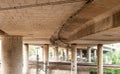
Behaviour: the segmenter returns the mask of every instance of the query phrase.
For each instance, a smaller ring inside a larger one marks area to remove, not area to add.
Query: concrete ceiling
[[[25,43],[34,43],[38,44],[45,43],[49,43],[49,38],[50,40],[51,35],[55,34],[54,33],[60,26],[62,24],[72,15],[84,5],[85,1],[75,0],[61,0],[63,1],[55,0],[9,0],[11,1],[4,0],[0,0],[0,30],[4,32],[9,35],[19,35],[24,37]]]
[[[95,0],[87,4],[85,4],[87,0],[8,0],[0,0],[0,30],[1,30],[0,34],[17,35],[23,36],[24,40],[24,43],[35,44],[50,44],[50,38],[52,42],[52,43],[59,44],[57,43],[70,44],[72,43],[84,45],[104,44],[118,42],[120,41],[120,21],[120,4],[119,6],[120,0]]]
[[[77,44],[83,44],[81,45],[86,44],[84,45],[91,44],[102,44],[115,43],[120,41],[120,26],[119,28],[120,24],[120,4],[119,6],[120,0],[108,0],[110,1],[104,0],[95,0],[91,3],[90,3],[83,8],[79,13],[70,19],[66,21],[65,26],[64,24],[61,30],[60,30],[58,39],[59,39],[57,42],[56,40],[56,44],[59,44],[60,41],[64,44],[70,44],[68,43]],[[54,42],[55,44],[54,39],[57,40],[57,36],[56,38],[54,34],[52,41],[53,39],[53,44]]]

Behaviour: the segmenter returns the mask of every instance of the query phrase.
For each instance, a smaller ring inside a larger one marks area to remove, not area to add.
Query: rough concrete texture
[[[0,12],[1,19],[2,23],[1,21],[0,29],[1,33],[0,34],[19,35],[23,36],[24,41],[25,43],[36,44],[50,44],[50,41],[48,40],[52,39],[54,43],[55,42],[59,42],[57,43],[60,44],[60,42],[67,43],[86,44],[100,44],[112,43],[120,41],[119,36],[119,23],[120,15],[119,10],[120,12],[120,5],[119,7],[120,0],[109,0],[109,2],[105,0],[95,0],[89,3],[85,4],[86,0],[79,0],[81,1],[75,0],[76,1],[69,0],[71,1],[64,0],[61,2],[62,1],[57,1],[49,0],[51,1],[46,0],[42,0],[28,1],[29,0],[23,1],[25,0],[17,1],[12,1],[4,2],[0,0],[0,2],[1,10],[0,8],[1,14]],[[20,7],[21,6],[25,6],[25,8],[19,8],[9,9],[12,7],[16,7],[16,6]],[[34,6],[36,4],[38,4],[38,6]],[[29,7],[27,6],[26,8],[26,5],[30,5]],[[108,35],[109,32],[111,32],[112,33]],[[40,4],[44,6],[39,6]],[[53,3],[48,3],[48,2],[52,2]]]
[[[17,1],[19,0],[11,1],[4,1],[0,0],[0,14],[1,18],[0,27],[0,34],[17,35],[22,35],[25,43],[34,44],[50,44],[50,39],[54,41],[51,42],[60,44],[60,42],[66,43],[87,44],[102,44],[118,42],[120,41],[119,34],[120,30],[119,26],[120,12],[119,14],[120,8],[120,4],[119,6],[120,0],[109,0],[109,2],[105,0],[95,0],[91,2],[86,4],[87,3],[85,2],[89,0],[65,0],[60,1],[50,0],[33,0],[35,1],[29,0],[23,0]],[[112,33],[110,34],[107,33]]]
[[[28,69],[29,65],[28,67],[29,61],[29,45],[28,44],[24,44],[23,47],[23,66],[24,64],[23,70],[24,74],[28,74]]]
[[[20,36],[6,36],[2,37],[2,62],[1,67],[2,65],[2,69],[1,72],[2,70],[1,74],[22,74],[23,61],[22,52],[22,37]]]
[[[54,34],[54,33],[60,26],[62,24],[72,15],[78,10],[85,4],[86,0],[23,0],[17,1],[19,0],[11,1],[4,1],[0,0],[0,17],[1,15],[0,30],[1,30],[6,33],[10,35],[21,35],[25,41],[25,43],[43,44],[49,42],[50,37]],[[13,9],[10,8],[13,7]],[[21,7],[22,5],[22,9]],[[29,6],[26,6],[27,5]]]
[[[109,2],[105,0],[94,0],[93,2],[87,5],[76,15],[72,17],[72,18],[67,21],[66,21],[65,25],[64,25],[59,33],[58,42],[59,45],[59,40],[64,43],[68,43],[85,44],[100,44],[100,43],[102,44],[118,42],[120,41],[119,34],[119,28],[120,24],[119,19],[120,19],[120,15],[119,10],[120,12],[120,6],[119,4],[120,0],[109,0]],[[56,43],[57,43],[57,39],[55,38],[56,39]]]

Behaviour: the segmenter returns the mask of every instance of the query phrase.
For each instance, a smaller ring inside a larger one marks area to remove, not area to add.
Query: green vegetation
[[[107,68],[104,68],[104,74],[120,74],[120,69]],[[90,74],[97,74],[97,69],[95,68],[91,68],[90,70]]]
[[[30,44],[29,49],[29,56],[31,56],[35,54],[36,54],[36,50],[35,46],[31,46]]]
[[[103,60],[104,64],[120,64],[120,50],[116,50],[114,51],[110,51],[104,54],[103,55]],[[120,74],[120,69],[108,68],[104,68],[104,74]],[[97,74],[97,69],[95,68],[91,68],[90,70],[90,74]],[[96,62],[97,62],[96,59],[98,58],[93,58],[93,61]]]
[[[116,51],[111,51],[106,53],[106,54],[103,55],[103,60],[104,64],[120,64],[120,50],[114,50]]]

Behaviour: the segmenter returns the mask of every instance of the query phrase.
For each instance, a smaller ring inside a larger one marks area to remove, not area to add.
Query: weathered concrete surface
[[[19,0],[13,1],[4,1],[0,0],[0,13],[1,19],[0,26],[0,30],[4,32],[1,33],[0,31],[0,34],[7,33],[5,34],[12,35],[21,35],[25,41],[25,43],[34,44],[46,44],[50,43],[49,40],[50,38],[54,33],[60,26],[62,24],[72,15],[77,11],[82,8],[87,1],[88,0],[58,0],[60,1],[56,0],[23,0],[17,1]]]
[[[43,59],[44,63],[44,69],[43,69],[45,72],[45,74],[49,74],[49,67],[48,69],[49,63],[49,46],[50,45],[46,44],[43,46],[44,56],[44,61]]]
[[[91,2],[86,4],[87,1],[90,1],[88,0],[70,0],[56,1],[50,0],[50,4],[48,0],[36,0],[32,1],[27,0],[27,1],[22,0],[18,1],[11,1],[5,2],[1,0],[0,1],[0,14],[1,18],[0,27],[0,35],[8,34],[9,35],[22,35],[25,43],[34,44],[50,44],[50,39],[51,37],[52,42],[56,44],[57,43],[59,44],[65,43],[88,44],[96,44],[100,43],[102,44],[107,43],[111,43],[120,41],[119,35],[120,29],[119,25],[120,13],[120,5],[119,7],[120,0],[109,0],[109,2],[106,0],[95,0]],[[112,33],[110,34],[108,36],[108,33]],[[22,8],[19,7],[23,6],[22,7]],[[35,5],[36,3],[36,7]]]
[[[119,31],[120,21],[119,22],[120,18],[120,6],[119,4],[120,0],[109,0],[109,2],[105,0],[94,0],[93,2],[89,4],[80,11],[77,15],[72,17],[72,18],[67,21],[66,22],[61,29],[59,33],[58,42],[59,45],[60,41],[66,44],[68,43],[85,44],[97,44],[102,43],[100,44],[109,43],[118,42],[120,39],[120,38],[116,37],[120,35],[119,34],[117,31]],[[108,31],[113,29],[112,34],[108,34],[112,31]],[[56,42],[57,44],[57,40],[56,38]],[[113,30],[116,29],[115,31]],[[105,32],[107,33],[104,33]],[[111,35],[113,36],[110,36]]]
[[[1,74],[22,74],[23,62],[23,58],[22,54],[23,56],[22,51],[22,37],[20,36],[3,36],[2,39],[2,58],[1,63],[2,61],[1,67],[2,65],[1,70],[2,71]]]
[[[28,44],[24,44],[23,49],[23,66],[24,64],[23,68],[25,68],[23,70],[24,74],[28,74],[28,69],[29,65],[28,67],[29,63],[29,45]]]
[[[97,73],[99,74],[103,74],[104,70],[103,72],[103,47],[102,49],[103,45],[102,44],[98,44],[97,49],[98,47],[97,58],[98,58],[97,63]]]
[[[77,50],[76,45],[72,45],[71,52],[71,74],[77,74]]]
[[[115,22],[119,19],[116,17],[117,19],[114,18],[114,15],[119,14],[120,7],[119,4],[120,0],[115,1],[111,0],[108,1],[110,2],[105,2],[105,0],[100,0],[102,1],[96,0],[95,1],[91,3],[83,9],[82,9],[80,13],[72,18],[67,22],[66,21],[66,25],[65,25],[61,34],[62,37],[63,33],[67,39],[69,36],[67,32],[69,32],[69,34],[72,34],[70,35],[73,39],[72,35],[73,37],[75,35],[76,37],[75,33],[81,35],[78,37],[83,37],[92,33],[95,33],[103,30],[113,26],[113,28],[115,24],[112,22],[116,21]],[[67,35],[64,34],[67,33]]]

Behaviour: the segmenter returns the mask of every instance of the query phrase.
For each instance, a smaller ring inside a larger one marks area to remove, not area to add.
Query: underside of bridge
[[[116,43],[120,41],[120,4],[120,0],[69,0],[0,0],[0,32],[2,43],[2,74],[22,74],[22,68],[23,62],[22,64],[23,59],[22,50],[22,45],[24,44],[26,45],[26,49],[28,49],[27,45],[42,45],[44,49],[45,59],[44,57],[44,62],[45,74],[48,74],[47,66],[49,62],[48,57],[49,46],[62,47],[66,48],[70,48],[72,53],[71,68],[71,74],[77,74],[77,71],[76,48],[83,47],[99,46],[98,47],[98,54],[97,52],[98,60],[97,66],[98,68],[98,74],[103,74],[102,52],[102,48],[103,44],[105,44]],[[29,62],[26,62],[26,67],[28,63]]]

